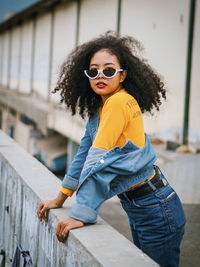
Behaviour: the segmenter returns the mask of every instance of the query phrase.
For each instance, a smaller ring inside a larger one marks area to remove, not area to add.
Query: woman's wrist
[[[55,197],[55,201],[58,206],[62,206],[65,201],[68,197],[68,196],[60,191],[56,198]]]

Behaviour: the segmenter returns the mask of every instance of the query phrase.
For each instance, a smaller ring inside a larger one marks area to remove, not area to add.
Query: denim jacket
[[[151,146],[150,138],[146,135],[145,147],[139,148],[129,140],[126,143],[122,148],[115,147],[110,150],[106,150],[99,148],[91,147],[98,128],[99,116],[97,111],[88,121],[86,127],[85,134],[81,140],[80,146],[76,155],[69,169],[62,182],[62,186],[73,190],[77,190],[76,202],[73,206],[68,216],[87,223],[96,223],[98,212],[102,203],[106,200],[118,194],[123,192],[132,186],[141,182],[150,176],[153,175],[154,171],[153,165],[156,161],[156,157],[152,144]]]

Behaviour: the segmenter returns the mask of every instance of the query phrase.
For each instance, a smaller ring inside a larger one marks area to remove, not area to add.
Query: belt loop
[[[131,201],[127,195],[126,196],[126,192],[124,192],[122,193],[126,200],[130,203],[131,203]]]
[[[157,188],[155,187],[153,183],[149,180],[148,182],[147,180],[148,185],[152,188],[153,191],[156,191]]]
[[[163,176],[163,174],[160,168],[158,167],[160,166],[154,165],[153,165],[155,170],[160,172],[160,174],[162,174]]]

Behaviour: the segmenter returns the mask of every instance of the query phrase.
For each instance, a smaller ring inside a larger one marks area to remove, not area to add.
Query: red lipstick
[[[103,82],[100,82],[100,81],[96,83],[96,86],[99,88],[104,88],[107,84]]]

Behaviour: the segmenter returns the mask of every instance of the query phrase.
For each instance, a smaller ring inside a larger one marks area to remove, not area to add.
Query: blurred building
[[[153,0],[46,0],[44,1],[36,1],[25,8],[12,14],[0,24],[0,122],[1,128],[14,138],[34,155],[38,155],[42,152],[43,158],[49,158],[48,151],[48,141],[45,136],[51,140],[55,135],[55,140],[62,140],[55,147],[56,155],[49,167],[53,166],[59,169],[64,156],[69,164],[78,146],[80,139],[84,132],[85,122],[78,116],[72,117],[59,102],[59,96],[51,93],[56,84],[60,66],[72,49],[76,46],[108,30],[113,30],[130,35],[141,41],[145,48],[144,56],[163,78],[168,90],[168,100],[163,105],[159,113],[155,112],[154,116],[145,115],[145,128],[147,133],[157,134],[169,131],[180,142],[183,123],[187,58],[188,30],[190,6],[190,0],[179,0],[173,1]],[[200,77],[199,73],[200,51],[200,1],[197,0],[195,13],[192,72],[191,81],[189,124],[192,134],[190,138],[190,142],[199,142],[200,130],[199,118],[200,114],[198,107],[200,96]],[[59,144],[63,144],[63,137],[66,137],[66,154]]]

